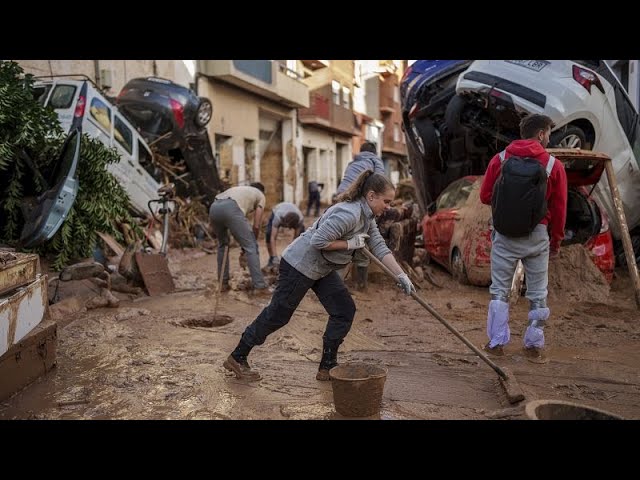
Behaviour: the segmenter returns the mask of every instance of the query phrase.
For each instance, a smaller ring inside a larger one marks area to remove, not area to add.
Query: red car
[[[490,206],[481,203],[478,195],[483,176],[466,176],[450,184],[429,207],[422,223],[426,250],[430,258],[449,270],[458,281],[483,286],[491,284],[490,264],[491,234],[492,227]],[[581,243],[587,248],[595,264],[604,274],[608,282],[612,282],[615,263],[612,237],[609,228],[609,220],[604,210],[590,194],[593,188],[586,188],[594,185],[599,181],[604,169],[605,156],[594,152],[575,149],[549,149],[548,151],[564,164],[567,175],[568,188],[567,217],[565,227],[565,237],[561,246]]]

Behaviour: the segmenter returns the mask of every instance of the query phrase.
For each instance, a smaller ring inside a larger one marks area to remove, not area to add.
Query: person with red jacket
[[[551,157],[545,149],[549,142],[553,121],[545,115],[533,114],[524,118],[520,124],[521,140],[512,141],[504,151],[494,156],[490,161],[481,186],[480,197],[482,203],[491,205],[495,184],[500,176],[503,163],[511,156],[534,158],[547,170],[548,176],[546,193],[547,214],[527,237],[507,237],[493,229],[492,233],[490,302],[487,320],[487,334],[490,340],[483,348],[494,355],[504,355],[503,348],[510,340],[508,298],[518,259],[523,262],[527,287],[526,296],[530,303],[527,328],[524,337],[525,352],[532,361],[545,361],[542,351],[544,344],[544,326],[550,315],[550,311],[546,303],[547,297],[549,257],[557,256],[564,234],[567,206],[567,181],[564,167],[561,162],[554,159],[550,173],[547,167]]]

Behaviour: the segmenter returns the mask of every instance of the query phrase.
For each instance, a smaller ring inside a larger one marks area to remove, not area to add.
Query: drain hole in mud
[[[209,328],[222,326],[232,322],[233,318],[227,315],[216,315],[215,317],[209,316],[204,316],[200,317],[190,318],[176,322],[176,325],[188,328],[200,327],[203,328]]]

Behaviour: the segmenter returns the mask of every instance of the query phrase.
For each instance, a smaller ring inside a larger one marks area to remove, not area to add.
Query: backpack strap
[[[551,174],[551,172],[555,163],[556,159],[554,156],[550,155],[549,160],[546,167],[546,171],[548,178]],[[499,153],[499,157],[502,165],[503,162],[504,164],[506,154],[506,150],[504,150]]]
[[[549,158],[548,165],[547,163],[546,169],[547,177],[550,177],[555,161],[556,160],[554,156],[550,155]]]

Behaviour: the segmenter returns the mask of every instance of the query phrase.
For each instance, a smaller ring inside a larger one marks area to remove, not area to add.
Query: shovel
[[[466,345],[498,374],[499,381],[505,391],[508,401],[512,404],[522,401],[525,397],[522,389],[519,385],[510,371],[506,368],[501,368],[487,357],[484,353],[459,332],[432,307],[414,292],[410,295],[440,322]],[[365,247],[362,250],[366,256],[396,282],[397,276],[392,272]]]

